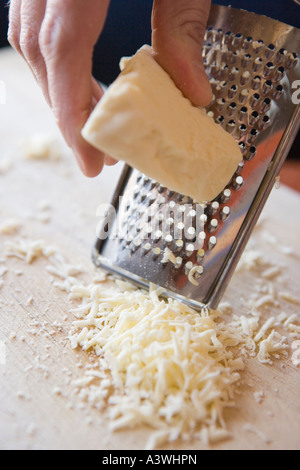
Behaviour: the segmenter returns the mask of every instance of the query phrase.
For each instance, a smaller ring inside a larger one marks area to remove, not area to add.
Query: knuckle
[[[53,26],[51,22],[44,20],[39,35],[39,43],[40,49],[43,55],[48,55],[51,50],[52,50],[54,45],[53,42],[53,36],[52,32]]]
[[[12,26],[10,26],[8,30],[7,37],[8,41],[13,48],[19,51],[20,51],[20,47],[19,40],[20,42],[19,32]]]
[[[64,52],[65,47],[67,42],[64,32],[63,27],[59,18],[54,16],[55,17],[49,17],[44,19],[39,35],[39,46],[42,53],[45,58],[57,57]]]
[[[24,55],[29,62],[34,61],[37,57],[39,55],[38,34],[37,32],[29,28],[26,28],[21,30],[20,39],[20,47]]]
[[[183,22],[182,22],[180,26],[185,35],[197,43],[202,43],[203,41],[204,34],[205,30],[202,24],[198,21],[188,20]]]
[[[197,43],[201,43],[206,29],[206,17],[205,13],[200,6],[194,7],[188,7],[183,4],[173,19],[172,23],[175,28],[179,34],[188,37]]]

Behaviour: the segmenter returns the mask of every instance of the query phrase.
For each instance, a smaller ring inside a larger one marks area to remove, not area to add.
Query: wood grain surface
[[[6,266],[7,272],[2,275],[3,284],[0,288],[0,385],[0,449],[103,449],[107,450],[143,449],[150,431],[146,428],[119,432],[111,435],[101,412],[82,405],[72,387],[71,382],[82,377],[82,368],[89,363],[89,355],[81,351],[73,350],[67,337],[73,318],[69,312],[71,307],[66,293],[56,287],[46,269],[47,261],[41,258],[29,265],[17,258],[5,258],[5,242],[21,238],[25,240],[42,240],[57,247],[73,266],[80,265],[83,272],[80,276],[83,282],[88,281],[95,271],[91,258],[91,250],[96,238],[97,208],[99,204],[109,200],[121,169],[120,165],[106,169],[100,176],[92,180],[82,177],[72,156],[61,141],[52,116],[23,61],[10,50],[0,53],[0,78],[6,85],[6,104],[0,104],[1,147],[0,158],[0,224],[9,219],[16,219],[21,226],[11,235],[0,234],[0,269]],[[256,358],[247,358],[236,400],[236,406],[226,412],[226,420],[233,438],[213,446],[218,449],[300,449],[300,437],[299,368],[291,361],[293,351],[290,347],[287,357],[275,360],[272,366],[259,363]],[[273,191],[258,228],[251,241],[257,249],[282,266],[289,292],[299,297],[299,273],[300,261],[299,230],[300,196],[282,185],[279,189]],[[236,272],[224,298],[238,315],[247,313],[247,300],[253,293],[258,274],[250,271],[245,273]],[[24,143],[36,133],[48,133],[58,139],[61,154],[59,159],[29,160],[24,158]],[[267,309],[266,315],[285,313],[299,315],[299,303],[283,302],[280,306]],[[208,449],[202,444],[196,441],[168,445],[165,449]],[[263,398],[259,404],[255,398],[255,391],[262,392]],[[287,254],[281,247],[292,247],[291,254]]]

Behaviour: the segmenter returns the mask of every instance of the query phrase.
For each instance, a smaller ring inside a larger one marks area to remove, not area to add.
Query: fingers
[[[154,0],[152,22],[152,44],[155,58],[160,64],[169,74],[186,97],[190,99],[193,104],[197,106],[206,106],[211,102],[213,97],[211,87],[204,69],[202,55],[202,46],[211,4],[211,0]]]
[[[22,55],[20,44],[21,19],[21,0],[11,0],[9,8],[9,21],[8,36],[8,40],[12,47],[16,50]]]
[[[21,5],[20,44],[21,51],[23,56],[27,62],[44,94],[48,104],[51,106],[51,102],[48,89],[47,71],[45,62],[40,50],[38,39],[46,8],[46,0],[22,0]]]
[[[99,85],[92,77],[92,59],[94,47],[103,28],[110,0],[89,0],[88,4],[80,0],[11,0],[10,9],[10,24],[8,37],[12,45],[26,60],[43,91],[45,97],[52,109],[59,127],[67,143],[72,149],[82,171],[88,176],[96,176],[102,169],[104,162],[104,155],[84,141],[81,135],[81,131],[92,110],[103,94]]]
[[[104,155],[84,141],[81,135],[81,131],[93,108],[103,93],[98,85],[92,78],[92,62],[93,48],[103,27],[106,17],[109,1],[89,0],[88,8],[83,0],[48,0],[45,17],[40,34],[40,47],[46,63],[48,80],[49,93],[54,114],[67,143],[72,149],[83,172],[88,176],[96,176],[102,169],[104,162]]]

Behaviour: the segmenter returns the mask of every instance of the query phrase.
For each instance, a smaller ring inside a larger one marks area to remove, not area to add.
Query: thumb
[[[204,36],[211,6],[211,0],[154,0],[152,19],[152,44],[154,56],[157,61],[171,77],[177,86],[190,101],[196,106],[207,106],[212,100],[213,96],[210,84],[203,65],[202,50]]]

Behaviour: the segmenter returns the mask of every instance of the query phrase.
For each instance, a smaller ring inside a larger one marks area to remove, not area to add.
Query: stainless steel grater
[[[179,299],[194,308],[199,309],[204,305],[214,309],[218,306],[248,240],[274,184],[299,128],[300,108],[297,90],[300,86],[300,64],[297,56],[300,46],[300,30],[263,16],[227,7],[213,5],[204,42],[203,53],[205,67],[213,88],[214,100],[208,109],[214,119],[237,139],[244,157],[231,180],[218,197],[204,205],[198,204],[189,198],[171,191],[137,171],[125,165],[113,198],[111,214],[106,213],[101,232],[93,251],[93,259],[96,265],[128,279],[146,288],[152,283],[162,288],[162,295]]]

